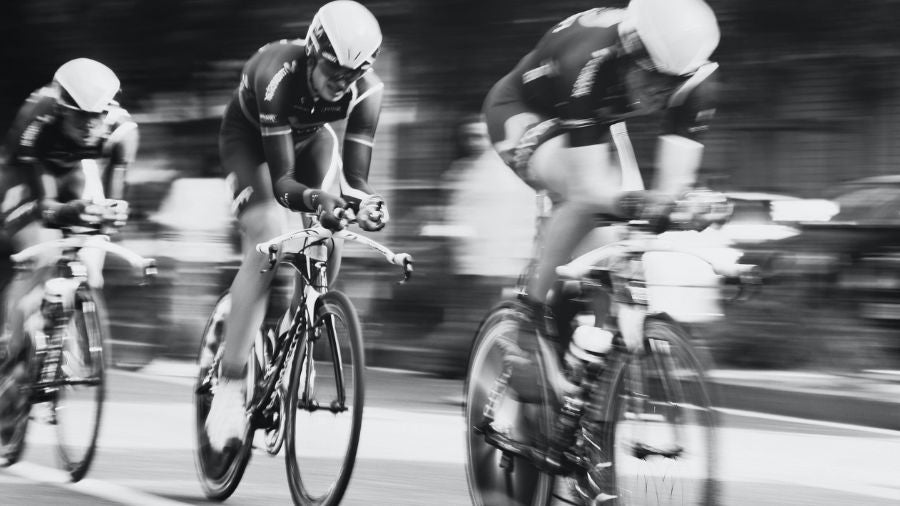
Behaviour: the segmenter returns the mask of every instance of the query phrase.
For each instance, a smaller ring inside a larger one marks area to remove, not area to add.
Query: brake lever
[[[413,261],[412,256],[406,253],[402,253],[397,256],[402,258],[403,279],[397,282],[397,284],[405,284],[411,278],[413,270]]]
[[[275,268],[277,262],[278,250],[278,246],[274,244],[270,244],[267,253],[267,260],[268,266],[260,271],[262,273],[268,272]]]

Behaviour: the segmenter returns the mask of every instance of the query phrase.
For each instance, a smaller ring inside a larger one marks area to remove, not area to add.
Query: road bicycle
[[[274,326],[265,326],[255,335],[246,376],[246,405],[249,422],[240,450],[224,455],[211,449],[205,431],[205,422],[219,379],[225,321],[230,310],[230,296],[226,292],[217,302],[203,333],[199,357],[199,371],[195,390],[196,430],[195,463],[204,492],[210,498],[223,501],[234,492],[249,461],[257,430],[261,430],[261,445],[269,455],[277,455],[284,445],[289,488],[294,503],[300,505],[337,505],[346,491],[354,465],[362,425],[365,379],[365,363],[361,325],[354,305],[345,293],[331,289],[327,261],[331,250],[326,243],[338,239],[359,243],[383,255],[388,262],[402,267],[404,283],[413,271],[412,256],[395,252],[370,238],[344,229],[334,232],[318,224],[309,227],[287,233],[255,246],[258,252],[268,256],[270,270],[285,266],[294,276],[293,296],[286,312]]]
[[[7,466],[17,462],[24,451],[29,420],[34,414],[33,405],[45,404],[44,415],[35,418],[56,427],[58,457],[61,467],[77,482],[86,475],[94,458],[101,424],[105,391],[105,368],[104,355],[107,337],[102,293],[93,277],[100,275],[102,263],[89,255],[99,252],[112,254],[125,260],[131,267],[140,271],[142,285],[157,274],[155,261],[110,241],[110,228],[99,225],[95,227],[72,226],[63,229],[63,237],[37,244],[11,256],[18,270],[34,271],[45,258],[55,258],[52,277],[40,287],[40,310],[28,318],[25,325],[30,347],[24,352],[26,383],[21,389],[27,397],[25,412],[18,419],[12,436],[0,451]],[[11,307],[17,301],[7,301]]]
[[[467,479],[473,505],[547,505],[553,503],[584,505],[645,505],[649,504],[708,505],[716,504],[716,418],[712,390],[705,373],[709,359],[694,342],[687,328],[655,306],[645,268],[653,254],[687,255],[702,263],[723,281],[738,281],[737,287],[755,284],[755,267],[662,237],[641,221],[627,222],[622,239],[591,251],[556,269],[560,279],[557,290],[566,324],[574,328],[568,350],[549,336],[559,331],[535,321],[519,298],[502,302],[490,311],[477,330],[470,355],[464,393],[467,452]],[[513,387],[514,358],[530,348],[535,378],[521,381],[533,381],[535,393],[531,399]]]

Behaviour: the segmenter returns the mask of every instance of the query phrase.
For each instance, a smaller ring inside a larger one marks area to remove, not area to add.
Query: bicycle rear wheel
[[[605,447],[612,463],[610,480],[607,484],[618,497],[616,505],[690,505],[709,506],[716,503],[716,417],[712,405],[711,388],[706,379],[704,362],[690,343],[690,335],[673,321],[649,317],[645,325],[646,353],[640,356],[632,355],[617,365],[606,406],[606,423]]]
[[[195,413],[195,445],[194,458],[196,471],[205,495],[212,500],[225,500],[231,495],[239,484],[251,455],[252,435],[253,431],[249,423],[241,446],[236,452],[222,453],[211,449],[205,429],[205,424],[219,377],[219,363],[224,350],[223,343],[226,318],[230,311],[231,303],[230,295],[226,292],[218,300],[206,324],[201,340],[198,362],[199,367],[194,397]]]
[[[61,336],[62,348],[57,376],[60,384],[54,404],[56,423],[58,457],[62,468],[69,473],[73,481],[78,481],[86,475],[94,456],[100,429],[105,392],[104,336],[102,330],[102,320],[95,297],[100,297],[85,286],[76,290],[74,310]]]
[[[333,291],[325,294],[317,301],[314,319],[307,327],[307,334],[301,339],[293,359],[288,397],[286,451],[286,463],[289,486],[295,505],[337,505],[346,491],[354,467],[362,422],[364,399],[364,360],[361,328],[356,311],[350,300],[342,293]]]
[[[485,408],[492,396],[498,397],[493,404],[493,417],[497,426],[508,428],[510,438],[523,443],[543,445],[535,439],[552,433],[553,415],[546,388],[542,388],[542,402],[532,403],[519,402],[502,387],[498,391],[498,379],[503,373],[503,363],[507,348],[512,344],[517,346],[521,326],[525,317],[515,302],[504,302],[492,310],[481,324],[476,334],[470,356],[464,394],[465,398],[464,410],[467,448],[466,473],[471,499],[475,506],[524,505],[536,506],[549,504],[554,486],[554,477],[535,468],[530,462],[518,457],[505,457],[499,449],[485,441],[484,436],[475,428],[480,426],[485,416]],[[539,363],[537,369],[543,374],[543,368]],[[546,385],[542,378],[538,381]]]

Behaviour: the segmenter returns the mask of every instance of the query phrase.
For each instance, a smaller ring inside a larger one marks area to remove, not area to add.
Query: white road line
[[[875,434],[891,436],[896,436],[900,435],[900,431],[850,424],[817,420],[764,413],[758,412],[727,408],[715,408],[716,411],[727,414],[755,418],[817,426],[840,429],[850,430]]]
[[[68,474],[60,470],[26,462],[21,462],[6,468],[6,471],[33,482],[47,484],[69,489],[79,493],[131,506],[182,506],[189,504],[163,498],[104,481],[87,478],[75,483],[71,482]]]

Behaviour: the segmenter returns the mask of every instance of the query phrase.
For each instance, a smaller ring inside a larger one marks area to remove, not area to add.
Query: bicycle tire
[[[231,454],[224,454],[211,449],[205,430],[205,422],[211,405],[213,394],[210,383],[216,383],[218,375],[217,358],[221,356],[221,348],[224,331],[225,320],[230,310],[230,294],[226,291],[217,301],[203,331],[198,356],[198,374],[194,392],[195,420],[195,438],[194,461],[197,474],[205,495],[210,499],[220,501],[227,499],[239,485],[251,456],[252,438],[253,431],[249,423],[240,448]]]
[[[97,300],[101,295],[83,284],[75,291],[75,304],[62,339],[62,350],[56,376],[61,384],[54,401],[57,439],[57,455],[61,466],[70,476],[73,482],[81,480],[87,473],[95,455],[102,419],[105,394],[105,363],[104,355],[105,337],[103,333],[102,318]]]
[[[315,305],[315,322],[308,322],[293,358],[288,396],[286,451],[286,469],[291,496],[296,505],[332,506],[339,503],[346,491],[354,467],[362,425],[365,390],[363,344],[360,324],[356,310],[347,296],[336,290],[321,295]],[[332,385],[339,399],[342,392],[352,404],[349,408],[349,419],[340,424],[334,422],[336,417],[327,417],[328,406],[334,406],[334,401],[324,408],[310,411],[303,408],[303,400],[314,400]],[[334,437],[319,437],[313,433],[314,429],[333,430],[344,429],[347,446],[335,446]],[[325,354],[316,355],[316,351],[322,351],[324,347],[318,346],[311,355],[305,345],[317,330],[325,330]],[[336,448],[338,453],[326,458],[321,458],[322,452],[333,452]],[[337,463],[337,471],[323,469]],[[322,485],[318,477],[324,475],[326,483]],[[308,461],[313,467],[301,469]],[[348,383],[352,391],[347,392]],[[304,442],[297,441],[303,436]]]
[[[668,318],[650,316],[645,323],[645,352],[640,356],[623,354],[624,359],[611,365],[612,382],[606,400],[603,445],[606,456],[612,464],[604,487],[606,492],[617,496],[615,505],[687,505],[710,506],[717,504],[717,480],[715,475],[717,462],[716,430],[717,422],[713,404],[712,387],[706,377],[708,359],[701,359],[700,351],[692,346],[690,335],[684,328]]]
[[[476,506],[522,505],[541,506],[549,504],[553,496],[555,477],[540,471],[529,462],[519,457],[512,457],[512,467],[503,467],[503,457],[501,451],[485,442],[483,436],[476,431],[475,426],[482,420],[489,393],[501,372],[502,350],[497,347],[514,332],[517,337],[519,329],[525,318],[520,305],[514,301],[505,301],[491,309],[478,328],[471,348],[464,388],[464,414],[466,426],[466,475],[471,501]],[[505,412],[511,422],[512,438],[527,432],[528,437],[551,434],[555,417],[550,395],[547,389],[548,382],[542,375],[538,380],[545,387],[541,389],[541,402],[520,404],[508,398],[512,413]],[[537,427],[526,428],[523,423],[537,419]],[[536,369],[543,375],[545,370],[541,362]]]
[[[8,433],[0,434],[0,467],[10,466],[18,462],[24,452],[27,445],[27,431],[29,423],[29,416],[32,404],[28,396],[26,387],[34,377],[33,364],[30,360],[33,353],[29,338],[28,345],[6,372],[11,381],[18,383],[18,387],[11,384],[10,388],[18,388],[20,393],[6,393],[10,398],[0,403],[0,409],[4,410],[15,409],[5,405],[8,402],[21,403],[20,412],[13,415],[7,411],[3,416],[12,415],[15,419],[11,428],[5,429]],[[12,399],[16,395],[20,396]]]

